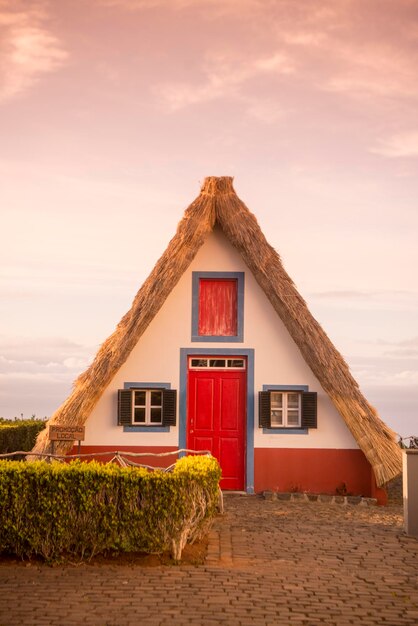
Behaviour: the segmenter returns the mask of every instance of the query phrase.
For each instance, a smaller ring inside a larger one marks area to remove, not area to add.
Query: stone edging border
[[[377,499],[373,498],[358,496],[345,496],[339,495],[317,494],[294,492],[282,492],[264,491],[263,496],[265,500],[276,500],[302,502],[318,502],[332,504],[350,505],[371,506],[377,506]]]

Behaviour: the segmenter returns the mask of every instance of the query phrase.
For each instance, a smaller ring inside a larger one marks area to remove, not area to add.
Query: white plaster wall
[[[358,447],[348,428],[306,363],[288,332],[238,253],[229,243],[221,232],[216,230],[204,244],[186,273],[181,279],[130,355],[103,394],[86,423],[86,436],[85,445],[113,445],[178,446],[178,427],[171,427],[170,433],[124,433],[122,427],[117,426],[117,390],[123,388],[125,382],[169,382],[173,388],[179,389],[180,348],[193,347],[202,347],[202,353],[209,348],[253,348],[255,352],[255,447],[310,448],[344,448],[353,449]],[[240,343],[191,342],[192,271],[245,271],[244,319],[244,342]],[[264,384],[293,385],[309,385],[309,390],[318,392],[318,428],[309,430],[309,435],[282,435],[264,434],[258,427],[258,393]]]

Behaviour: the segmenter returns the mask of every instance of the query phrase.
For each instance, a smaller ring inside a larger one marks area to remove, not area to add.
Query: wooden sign
[[[70,426],[66,426],[51,425],[49,428],[49,437],[50,441],[72,441],[76,440],[80,441],[84,441],[85,437],[85,427],[80,425]]]

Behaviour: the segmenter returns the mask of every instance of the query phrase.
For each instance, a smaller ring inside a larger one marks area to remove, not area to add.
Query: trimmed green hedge
[[[170,551],[174,559],[179,560],[184,546],[202,535],[206,530],[216,512],[218,497],[218,487],[221,471],[215,458],[198,456],[179,459],[171,473],[135,468],[122,468],[113,464],[104,465],[97,462],[83,463],[78,460],[67,464],[41,461],[26,463],[11,461],[0,461],[0,552],[13,553],[23,558],[38,554],[47,560],[72,557],[85,558],[109,550],[159,553]]]
[[[38,433],[45,428],[46,421],[40,420],[20,420],[16,421],[0,420],[0,454],[10,453],[16,451],[29,451],[33,448]]]

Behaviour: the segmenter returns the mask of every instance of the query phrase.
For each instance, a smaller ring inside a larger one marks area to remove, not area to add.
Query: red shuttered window
[[[235,279],[224,279],[200,278],[199,283],[199,301],[198,334],[204,336],[236,336],[238,333],[238,308],[237,304],[238,298],[238,281]]]

